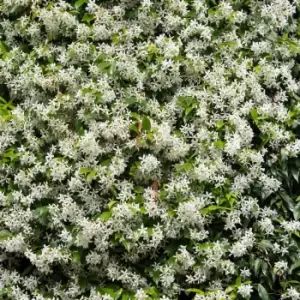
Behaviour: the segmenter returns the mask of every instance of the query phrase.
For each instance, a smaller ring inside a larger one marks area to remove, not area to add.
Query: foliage
[[[299,87],[300,63],[300,0],[160,0],[0,0],[0,299],[112,300],[181,299],[209,300],[218,299],[300,299],[300,92]]]

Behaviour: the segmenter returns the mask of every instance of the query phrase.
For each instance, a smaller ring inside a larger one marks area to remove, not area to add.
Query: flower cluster
[[[2,299],[121,300],[176,299],[258,299],[300,299],[300,204],[299,200],[300,108],[300,0],[56,0],[2,0],[0,6],[0,293]]]

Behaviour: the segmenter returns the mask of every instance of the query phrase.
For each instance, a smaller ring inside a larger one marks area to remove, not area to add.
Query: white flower
[[[243,268],[245,269],[240,270],[241,272],[241,276],[244,278],[250,277],[251,275],[251,273],[249,269]]]
[[[234,134],[232,137],[228,137],[228,140],[226,142],[225,149],[224,149],[228,154],[232,156],[236,154],[241,147],[241,143],[242,139],[241,138],[238,134]]]
[[[139,300],[146,300],[148,296],[147,295],[144,291],[145,290],[139,289],[135,294],[136,299]]]
[[[143,155],[140,160],[141,160],[141,163],[139,169],[142,173],[143,175],[145,174],[149,174],[155,170],[160,166],[160,161],[154,156],[150,154],[146,155]]]
[[[171,286],[175,279],[174,274],[174,270],[170,267],[166,265],[167,266],[162,267],[161,270],[160,279],[163,286],[167,288]]]
[[[151,0],[143,0],[141,4],[143,6],[141,7],[150,8],[153,4]]]
[[[287,289],[287,294],[282,296],[282,299],[289,298],[289,296],[292,300],[296,300],[300,299],[300,293],[294,288],[291,287]]]
[[[278,270],[282,272],[283,273],[287,271],[288,269],[288,263],[283,261],[279,261],[277,262],[276,262],[274,266],[276,270]]]
[[[251,294],[253,290],[251,285],[249,284],[245,285],[241,285],[238,289],[238,293],[243,297],[246,298],[250,297]]]
[[[269,235],[273,235],[274,234],[274,230],[275,228],[273,224],[272,225],[272,220],[269,218],[265,218],[260,221],[259,220],[259,225],[265,234]]]

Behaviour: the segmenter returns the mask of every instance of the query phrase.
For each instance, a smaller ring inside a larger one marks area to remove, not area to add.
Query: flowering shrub
[[[90,0],[65,1],[35,0],[0,0],[0,299],[126,300],[166,299],[300,299],[300,187],[299,182],[300,154],[300,92],[299,87],[300,63],[300,0]]]

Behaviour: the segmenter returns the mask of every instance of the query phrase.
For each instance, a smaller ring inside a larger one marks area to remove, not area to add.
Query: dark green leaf
[[[140,186],[135,186],[134,188],[134,192],[138,194],[143,194],[144,192],[144,188]]]
[[[287,286],[294,285],[299,286],[300,284],[300,282],[296,280],[290,280],[288,281],[281,281],[280,284],[283,288],[286,288]]]
[[[256,276],[257,276],[262,264],[262,260],[260,259],[256,259],[254,263],[254,272]]]
[[[295,168],[292,168],[291,172],[292,172],[293,177],[298,184],[299,181],[299,170]]]
[[[80,263],[81,259],[80,253],[78,251],[74,251],[73,253],[72,251],[72,261],[76,263]]]
[[[300,267],[300,260],[297,260],[291,267],[289,270],[289,274],[293,274],[291,273],[296,269]]]
[[[267,290],[260,284],[258,284],[258,291],[259,295],[262,300],[269,300],[269,296]]]
[[[79,278],[79,285],[81,289],[85,289],[86,288],[88,283],[86,279],[84,278]]]
[[[265,251],[267,251],[269,249],[273,249],[274,245],[273,247],[272,241],[271,243],[269,240],[262,240],[257,244]]]

